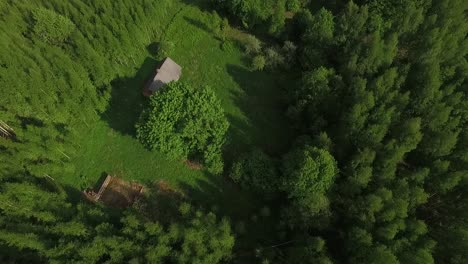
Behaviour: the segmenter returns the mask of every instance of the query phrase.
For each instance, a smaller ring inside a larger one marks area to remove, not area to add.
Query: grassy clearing
[[[192,170],[181,161],[168,160],[162,153],[148,151],[136,140],[134,125],[147,99],[141,95],[142,86],[158,63],[153,57],[150,44],[143,63],[135,68],[134,73],[127,77],[119,78],[113,82],[111,101],[108,109],[92,127],[80,143],[81,148],[73,158],[76,171],[73,175],[65,175],[62,182],[81,189],[94,185],[103,173],[111,173],[128,180],[134,180],[146,184],[161,180],[166,181],[186,192],[195,202],[219,210],[221,214],[228,215],[235,221],[248,221],[263,203],[252,193],[242,191],[235,185],[221,176],[214,176],[200,170]],[[225,151],[227,158],[232,157],[254,145],[262,148],[271,154],[275,154],[287,147],[291,133],[282,108],[281,83],[285,83],[285,77],[263,72],[251,72],[240,48],[232,43],[222,48],[221,42],[209,29],[210,13],[202,11],[196,6],[173,2],[174,15],[164,26],[165,30],[161,36],[166,40],[174,43],[175,47],[170,56],[183,67],[182,81],[190,82],[195,86],[208,85],[214,89],[221,101],[230,122],[229,141]]]
[[[246,64],[250,64],[249,59],[245,58],[241,50],[234,42],[230,42],[222,48],[222,43],[211,30],[211,13],[203,12],[193,6],[186,6],[181,11],[166,32],[165,39],[175,44],[175,50],[169,55],[183,67],[183,75],[182,79],[201,86],[208,85],[214,89],[221,100],[231,125],[230,136],[231,141],[229,153],[237,153],[244,150],[247,145],[256,145],[273,154],[277,153],[286,147],[290,133],[284,113],[281,108],[282,104],[281,84],[285,82],[284,76],[263,72],[252,72]],[[231,30],[233,37],[238,38],[241,33]]]

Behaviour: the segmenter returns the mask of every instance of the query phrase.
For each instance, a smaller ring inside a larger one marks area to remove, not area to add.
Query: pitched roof
[[[157,71],[153,79],[149,85],[149,91],[154,92],[166,84],[172,81],[176,81],[180,78],[182,70],[181,66],[180,66],[171,59],[168,56],[163,62],[159,69],[157,69]]]

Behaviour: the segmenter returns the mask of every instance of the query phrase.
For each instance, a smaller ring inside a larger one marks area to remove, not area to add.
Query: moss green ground
[[[151,74],[158,62],[154,57],[153,48],[150,44],[141,64],[136,66],[133,73],[127,77],[119,78],[112,83],[112,91],[110,104],[106,112],[100,116],[83,137],[78,152],[72,157],[77,172],[62,179],[65,183],[81,189],[91,186],[96,183],[103,173],[115,174],[125,179],[134,180],[147,184],[160,180],[164,180],[186,192],[195,202],[219,209],[221,213],[237,220],[245,220],[257,213],[261,203],[255,194],[239,190],[238,187],[222,176],[215,176],[199,170],[192,170],[182,162],[167,159],[164,154],[147,150],[136,140],[134,125],[146,100],[140,93],[145,81]],[[230,124],[229,141],[224,152],[228,161],[252,145],[257,146],[274,155],[285,149],[291,134],[282,106],[282,85],[287,80],[285,76],[263,72],[251,72],[247,66],[248,62],[241,50],[234,42],[222,48],[220,40],[216,38],[209,28],[210,13],[202,10],[197,6],[174,2],[172,18],[161,29],[161,38],[174,43],[175,48],[169,55],[184,68],[182,80],[197,86],[208,85],[215,90],[222,103]]]

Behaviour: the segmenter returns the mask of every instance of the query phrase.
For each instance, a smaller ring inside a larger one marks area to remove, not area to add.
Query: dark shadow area
[[[312,13],[314,13],[318,11],[322,8],[324,8],[331,11],[335,11],[332,13],[340,13],[347,5],[347,1],[343,0],[318,0],[314,1],[310,1],[307,7],[309,8]],[[359,5],[364,4],[365,4],[365,1],[359,0],[354,2]]]
[[[228,178],[219,175],[215,175],[205,172],[207,176],[197,181],[195,186],[191,186],[182,182],[178,184],[193,205],[212,211],[219,217],[228,217],[231,223],[232,231],[236,237],[236,241],[234,250],[236,257],[237,263],[253,263],[250,261],[255,260],[255,249],[262,245],[273,245],[277,240],[277,229],[280,221],[279,210],[280,206],[276,201],[270,200],[266,200],[261,194],[242,189]],[[264,207],[268,207],[269,215],[261,214]]]
[[[250,71],[246,68],[234,65],[227,65],[227,71],[238,84],[241,88],[243,92],[236,92],[231,94],[234,102],[241,110],[245,115],[247,119],[241,119],[235,116],[228,116],[231,127],[230,126],[231,143],[228,147],[230,152],[235,149],[233,155],[239,155],[238,151],[245,151],[248,146],[253,145],[259,147],[272,156],[276,156],[286,152],[294,136],[294,132],[286,115],[287,104],[286,100],[285,89],[291,88],[290,77],[283,74],[255,71]],[[238,145],[240,143],[245,146]]]
[[[249,151],[255,143],[250,132],[254,128],[248,120],[243,120],[236,116],[229,114],[225,114],[229,122],[229,129],[227,135],[227,139],[225,144],[223,147],[223,155],[225,163],[225,167],[227,164],[228,168],[234,160],[245,152]]]
[[[102,172],[100,176],[93,186],[93,190],[97,192],[103,183],[106,178],[109,174],[105,172]]]
[[[160,47],[160,43],[158,42],[153,42],[147,46],[146,49],[151,55],[152,56],[156,58],[158,56],[158,52]]]
[[[19,116],[18,118],[20,122],[22,128],[25,129],[29,126],[44,127],[44,125],[43,121],[40,120],[32,117],[23,117]]]
[[[218,4],[211,0],[182,0],[185,4],[189,5],[194,6],[205,12],[210,12],[215,11],[223,18],[225,17],[229,19],[230,26],[232,27],[241,28],[245,28],[242,24],[242,22],[240,18],[233,15],[228,12],[228,11]],[[233,1],[231,0],[225,0],[228,1]],[[268,30],[263,30],[266,31]]]
[[[123,134],[135,135],[135,125],[147,100],[145,98],[142,94],[144,85],[158,66],[159,62],[151,57],[147,57],[136,73],[133,77],[124,77],[115,79],[111,83],[111,96],[109,105],[106,111],[102,115],[103,120],[107,121],[111,128]],[[152,49],[149,45],[148,49]]]
[[[67,194],[67,198],[72,204],[76,204],[80,202],[85,200],[85,199],[82,192],[76,188],[70,185],[63,185],[63,188],[64,190]]]
[[[67,200],[72,203],[75,204],[83,200],[83,193],[79,190],[72,186],[67,184],[62,184],[58,181],[51,177],[45,177],[43,178],[33,178],[33,180],[37,185],[42,187],[46,189],[47,191],[55,193],[66,193]]]
[[[255,208],[261,204],[261,200],[253,193],[242,191],[236,184],[220,175],[215,175],[205,172],[206,176],[202,179],[196,181],[196,186],[192,186],[182,182],[178,184],[187,196],[194,204],[213,211],[220,215],[227,216],[233,220],[240,220],[248,217]]]
[[[106,207],[115,208],[126,208],[132,205],[132,200],[126,195],[120,192],[114,191],[113,189],[107,188],[103,193],[103,194],[99,200],[98,203],[105,205]]]
[[[158,182],[148,183],[145,188],[144,196],[134,204],[134,208],[138,210],[151,220],[156,221],[165,225],[170,225],[170,224],[178,221],[181,216],[179,210],[180,205],[185,199],[184,195],[179,191],[172,187],[164,181],[160,181]]]
[[[101,209],[104,213],[106,219],[111,223],[116,225],[120,225],[120,219],[122,215],[122,208],[108,207],[101,203],[97,203],[93,202],[86,198],[82,191],[73,186],[69,185],[63,185],[63,189],[67,194],[67,200],[74,205],[80,204],[86,207],[84,210],[88,210],[92,208],[97,207]],[[101,222],[95,222],[91,219],[87,219],[87,221],[94,222],[95,226]]]

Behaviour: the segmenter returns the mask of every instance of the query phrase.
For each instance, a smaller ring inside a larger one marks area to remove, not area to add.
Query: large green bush
[[[284,215],[289,225],[301,228],[307,227],[322,228],[328,224],[329,206],[328,192],[332,185],[338,172],[337,164],[333,156],[326,150],[311,146],[305,145],[294,149],[284,156],[283,163],[283,178],[281,184],[282,191],[285,191],[291,201],[291,206],[284,211]]]
[[[314,147],[306,146],[294,150],[285,155],[283,165],[283,172],[285,176],[283,183],[283,187],[288,193],[290,197],[300,198],[308,196],[311,193],[326,193],[331,186],[338,171],[336,162],[332,155],[328,151]]]
[[[51,10],[43,8],[39,8],[33,11],[33,16],[35,23],[33,29],[34,33],[40,38],[45,41],[52,44],[56,44],[60,43],[64,41],[68,38],[75,28],[75,26],[71,20],[66,17],[59,14]]]
[[[260,190],[263,192],[270,193],[277,190],[277,173],[274,161],[267,155],[259,149],[253,149],[253,150],[243,155],[241,158],[234,162],[230,172],[230,177],[236,182],[240,183],[245,188],[256,190]]]
[[[252,69],[255,70],[260,71],[264,69],[265,67],[266,62],[264,57],[262,55],[258,55],[254,57],[252,61]]]
[[[188,158],[202,161],[210,171],[217,173],[221,172],[223,168],[223,163],[221,154],[221,150],[225,140],[225,136],[229,125],[222,108],[220,102],[216,97],[213,91],[206,87],[199,87],[195,88],[186,83],[180,82],[174,82],[162,88],[158,92],[151,96],[148,108],[144,110],[136,126],[138,139],[148,148],[157,150],[165,153],[174,158],[186,159]]]

